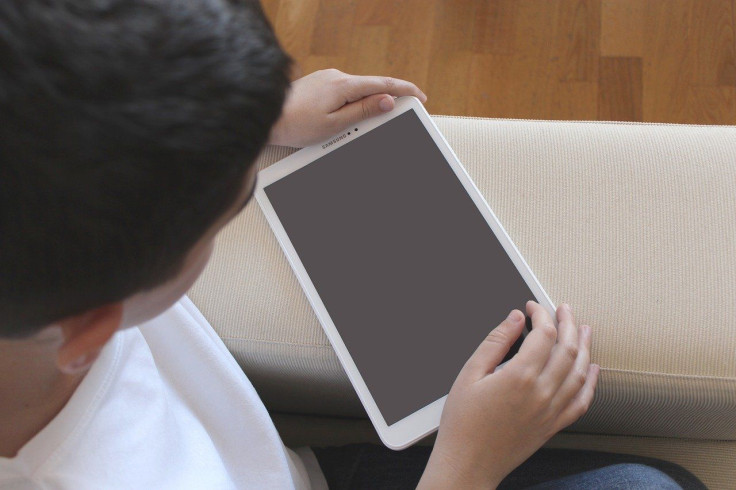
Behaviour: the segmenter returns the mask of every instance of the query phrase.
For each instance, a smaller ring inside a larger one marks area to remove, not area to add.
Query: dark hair
[[[282,50],[257,1],[214,0],[3,0],[0,4],[0,337],[27,337],[47,324],[153,287],[175,276],[191,247],[232,204],[242,189],[246,175],[280,113],[287,88],[291,60]]]

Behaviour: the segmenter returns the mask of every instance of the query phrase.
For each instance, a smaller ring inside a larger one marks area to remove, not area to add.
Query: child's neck
[[[56,353],[61,341],[61,333],[52,327],[32,338],[20,340],[0,340],[0,457],[12,458],[32,438],[47,425],[63,408],[83,378],[85,373],[74,375],[66,375],[56,367]]]

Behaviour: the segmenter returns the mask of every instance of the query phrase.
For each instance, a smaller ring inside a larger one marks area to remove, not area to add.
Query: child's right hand
[[[456,379],[445,404],[435,445],[418,488],[495,488],[505,476],[529,457],[557,432],[574,422],[586,412],[592,400],[600,367],[590,363],[591,329],[585,325],[578,327],[568,306],[563,304],[557,310],[558,330],[547,311],[537,303],[531,301],[526,304],[527,315],[531,316],[533,328],[516,355],[498,371],[493,372],[523,330],[524,314],[515,309],[508,318],[492,331],[467,362]]]

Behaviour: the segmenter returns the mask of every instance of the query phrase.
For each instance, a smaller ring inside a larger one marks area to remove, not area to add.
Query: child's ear
[[[62,320],[59,324],[61,328],[63,337],[63,344],[58,348],[57,365],[62,372],[69,374],[77,373],[88,369],[97,357],[104,346],[107,342],[121,326],[123,311],[123,303],[119,302],[99,307],[84,313]]]

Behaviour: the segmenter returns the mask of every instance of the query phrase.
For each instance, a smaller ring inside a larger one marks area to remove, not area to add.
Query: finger
[[[527,366],[535,371],[537,374],[542,372],[550,357],[551,351],[557,339],[557,331],[551,317],[545,308],[533,301],[528,301],[526,305],[527,314],[531,317],[533,329],[526,337],[520,348],[518,353],[512,361],[519,365]]]
[[[568,304],[562,304],[557,310],[558,330],[557,342],[552,349],[550,358],[541,375],[545,385],[557,391],[566,379],[570,373],[581,349],[580,345],[581,339],[570,308]],[[584,368],[587,369],[587,362]]]
[[[477,381],[493,371],[504,358],[521,334],[524,324],[524,316],[520,311],[515,309],[509,315],[506,319],[490,332],[481,344],[471,356],[463,368],[459,376],[466,377],[473,381]]]
[[[554,403],[561,408],[566,406],[572,398],[576,397],[587,381],[587,375],[590,365],[591,330],[588,325],[584,325],[579,328],[578,354],[573,366],[568,372],[560,387],[555,395]]]
[[[376,94],[388,94],[396,97],[401,96],[415,96],[425,103],[428,97],[414,84],[405,80],[390,77],[374,76],[349,76],[344,83],[344,91],[345,103],[348,104],[368,96]]]
[[[395,104],[393,97],[385,94],[379,94],[367,97],[346,105],[330,114],[336,131],[338,131],[359,122],[374,116],[392,110]]]
[[[593,400],[600,370],[599,366],[595,364],[591,364],[588,369],[586,383],[580,391],[563,410],[558,418],[558,430],[561,430],[575,422],[587,412]]]

